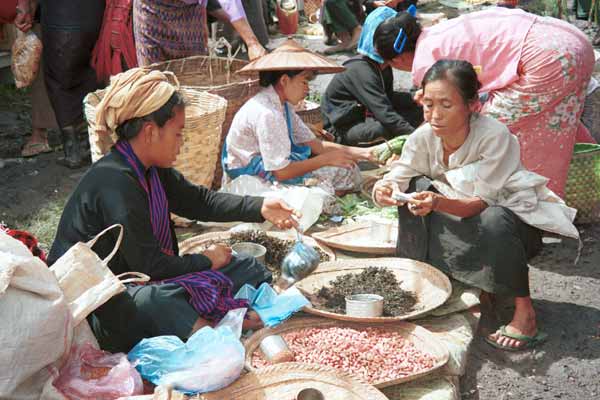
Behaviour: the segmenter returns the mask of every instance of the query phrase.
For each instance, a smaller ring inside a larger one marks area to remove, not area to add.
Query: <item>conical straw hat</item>
[[[252,73],[264,71],[297,70],[308,70],[323,74],[328,73],[342,72],[345,68],[333,62],[322,56],[305,49],[292,39],[288,38],[282,45],[272,52],[261,57],[248,64],[237,72],[242,74],[247,73]]]

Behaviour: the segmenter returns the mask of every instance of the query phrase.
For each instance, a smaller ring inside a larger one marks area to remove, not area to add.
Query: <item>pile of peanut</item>
[[[423,371],[432,367],[435,361],[432,356],[419,350],[410,342],[406,340],[398,333],[384,329],[372,328],[357,329],[345,327],[330,327],[326,328],[308,328],[281,334],[294,354],[296,362],[329,366],[357,376],[371,384],[376,384],[397,379]],[[253,355],[252,363],[255,368],[260,368],[269,364],[257,350]]]

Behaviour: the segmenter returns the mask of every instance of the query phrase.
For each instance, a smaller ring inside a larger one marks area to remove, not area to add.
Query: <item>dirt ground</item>
[[[539,349],[518,353],[507,353],[492,348],[480,338],[475,341],[470,352],[467,372],[461,381],[461,398],[470,400],[549,399],[564,399],[583,400],[600,398],[600,224],[580,226],[583,246],[579,263],[574,266],[578,245],[575,240],[546,237],[542,253],[531,262],[531,289],[540,329],[549,334],[549,341]],[[28,159],[18,158],[19,150],[31,130],[28,92],[19,92],[9,85],[2,85],[0,89],[0,220],[10,227],[29,230],[39,238],[44,248],[49,249],[64,202],[85,170],[72,171],[57,165],[55,161],[61,154],[57,132],[50,132],[50,143],[56,148],[55,152]],[[512,313],[509,299],[504,299],[498,310],[500,323],[508,322]],[[329,80],[320,77],[313,84],[313,91],[322,91]],[[494,325],[490,316],[481,323],[483,331]],[[304,41],[312,49],[322,47],[322,41]],[[398,74],[398,80],[402,86],[408,82],[407,75]],[[341,61],[348,56],[339,56],[337,60]]]

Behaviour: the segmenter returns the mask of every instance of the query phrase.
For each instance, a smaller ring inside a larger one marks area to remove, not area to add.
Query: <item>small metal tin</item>
[[[301,390],[296,396],[296,400],[325,400],[325,398],[322,392],[316,389],[312,388],[308,388]]]
[[[356,317],[380,317],[383,313],[383,297],[375,294],[358,294],[345,297],[346,303],[346,315]]]
[[[271,335],[266,337],[261,341],[260,346],[261,351],[265,357],[269,362],[276,363],[288,361],[292,361],[294,357],[293,353],[288,346],[284,339],[279,335]]]
[[[255,257],[258,261],[264,264],[265,262],[265,257],[267,249],[263,246],[259,244],[251,242],[239,242],[241,243],[236,243],[231,246],[232,250],[236,253],[242,255]]]

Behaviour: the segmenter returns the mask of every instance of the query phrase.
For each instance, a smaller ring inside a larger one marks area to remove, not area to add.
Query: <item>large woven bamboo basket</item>
[[[186,87],[181,87],[181,91],[187,103],[186,110],[185,128],[183,130],[183,144],[174,166],[190,181],[196,184],[210,187],[214,176],[216,162],[219,158],[219,148],[222,125],[225,118],[225,112],[227,105],[227,101],[219,96]],[[87,121],[92,159],[93,163],[106,154],[117,140],[116,133],[99,130],[95,122],[95,110],[105,93],[104,89],[87,95],[84,101],[84,109]]]
[[[383,388],[414,380],[420,377],[425,376],[442,367],[448,362],[449,356],[449,352],[446,346],[432,333],[426,329],[417,325],[406,322],[377,326],[378,329],[390,330],[401,334],[405,340],[412,342],[417,349],[423,352],[431,355],[434,359],[434,363],[431,368],[410,374],[404,377],[392,380],[371,383],[374,387]],[[250,371],[259,371],[262,369],[255,369],[252,365],[253,353],[258,350],[261,342],[266,336],[281,334],[288,332],[309,328],[347,327],[351,328],[362,329],[369,327],[369,325],[345,321],[339,321],[315,317],[300,317],[291,319],[273,328],[264,328],[254,333],[250,338],[245,341],[244,345],[246,349],[246,368]],[[276,365],[283,366],[289,363],[282,363]]]
[[[452,293],[452,287],[449,278],[439,270],[423,262],[402,258],[373,258],[369,259],[342,259],[335,261],[322,263],[312,274],[295,284],[311,301],[311,305],[304,308],[305,312],[319,316],[333,319],[366,323],[385,323],[396,322],[408,319],[413,319],[424,315],[445,303]],[[358,274],[368,267],[387,268],[394,274],[400,283],[400,287],[404,290],[413,292],[416,296],[417,302],[412,310],[403,315],[384,317],[356,317],[328,311],[318,306],[321,301],[316,295],[322,287],[327,286],[339,276],[351,273]]]
[[[198,90],[204,90],[221,97],[227,100],[227,107],[219,139],[219,146],[217,152],[219,156],[225,139],[235,115],[246,101],[258,92],[259,88],[257,76],[240,75],[235,72],[247,65],[247,61],[210,56],[194,56],[186,58],[171,60],[153,64],[147,68],[165,71],[170,71],[175,74],[182,85],[190,86]],[[220,157],[215,161],[214,176],[212,188],[219,188],[221,184],[222,172]]]
[[[586,98],[584,104],[583,111],[581,117],[582,122],[588,129],[593,137],[600,143],[600,89],[596,89],[590,94]]]
[[[302,105],[303,106],[299,109],[295,111],[305,124],[317,127],[323,129],[323,119],[321,113],[321,106],[317,103],[305,100]]]
[[[286,363],[263,368],[246,374],[229,386],[216,392],[201,395],[198,400],[289,400],[296,399],[297,394],[303,389],[312,388],[322,392],[327,400],[385,400],[386,398],[379,390],[348,375],[329,367],[296,363]]]
[[[311,20],[311,16],[315,15],[320,8],[321,8],[322,2],[321,0],[304,0],[304,10],[305,16]]]
[[[568,177],[565,188],[567,205],[578,210],[576,221],[579,223],[591,223],[600,221],[600,145],[583,143],[579,143],[575,145],[573,156],[568,173]]]

